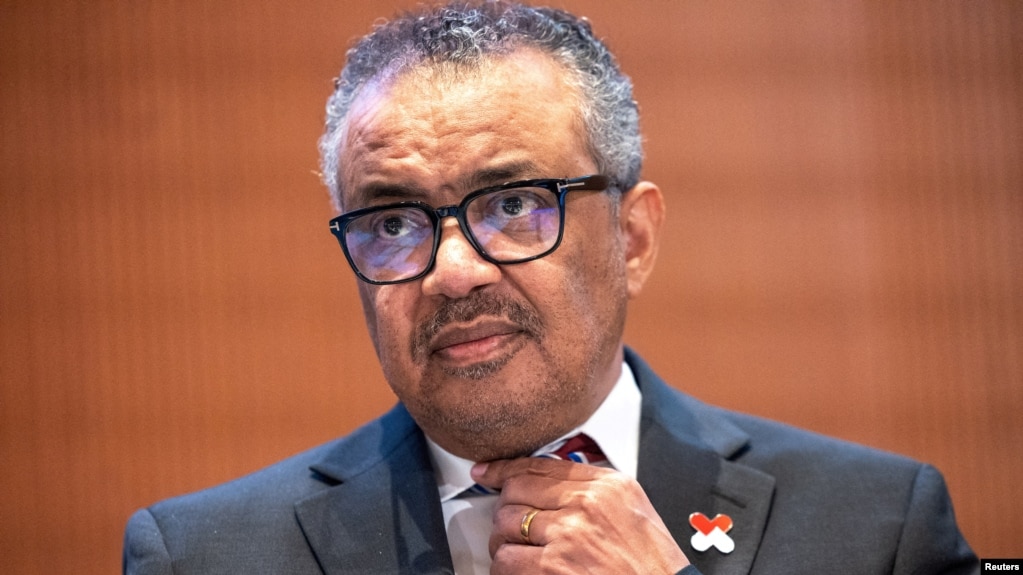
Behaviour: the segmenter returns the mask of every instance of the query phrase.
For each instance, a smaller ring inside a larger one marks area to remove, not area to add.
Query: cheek
[[[371,286],[360,282],[358,286],[358,291],[363,311],[365,322],[369,332],[370,337],[377,349],[379,355],[379,348],[377,345],[377,328],[376,319],[377,315],[375,305],[375,289]]]
[[[601,236],[589,236],[570,257],[574,265],[567,283],[568,295],[566,304],[574,309],[578,317],[592,323],[591,328],[601,330],[613,330],[621,320],[618,316],[622,314],[624,302],[627,298],[626,272],[622,244],[618,235],[610,228],[601,228]],[[600,237],[601,241],[594,241],[594,237]]]
[[[603,337],[605,330],[612,329],[617,319],[625,292],[624,271],[619,252],[612,240],[596,241],[589,240],[561,246],[556,254],[558,258],[549,257],[536,262],[537,266],[529,271],[528,280],[540,296],[532,299],[549,319],[548,327],[561,330],[560,337],[575,340],[587,340],[598,335]]]
[[[367,327],[378,356],[384,365],[399,361],[402,353],[407,353],[410,332],[414,324],[409,309],[407,294],[401,288],[406,286],[375,286],[364,284],[359,286],[359,294]]]
[[[616,221],[610,220],[607,211],[611,207],[605,206],[603,210],[588,214],[588,219],[573,230],[566,229],[566,239],[570,231],[576,231],[565,255],[570,266],[572,276],[569,280],[573,287],[593,295],[613,293],[624,289],[626,273],[623,237]]]

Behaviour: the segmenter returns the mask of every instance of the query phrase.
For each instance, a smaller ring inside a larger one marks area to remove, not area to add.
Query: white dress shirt
[[[450,454],[427,437],[432,462],[438,485],[449,545],[456,575],[489,575],[491,560],[488,549],[494,511],[498,500],[498,495],[475,495],[471,497],[457,497],[461,493],[475,484],[469,473],[474,462]],[[614,469],[632,478],[636,477],[638,464],[639,430],[641,411],[641,395],[630,367],[623,362],[620,377],[606,398],[589,419],[580,426],[558,439],[556,443],[581,432],[591,437],[601,449]]]

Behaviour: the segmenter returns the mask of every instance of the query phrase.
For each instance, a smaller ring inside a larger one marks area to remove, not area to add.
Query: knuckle
[[[631,479],[623,474],[615,473],[604,477],[605,486],[614,493],[625,493],[631,491],[635,482]]]
[[[521,478],[518,476],[512,476],[505,480],[502,487],[499,499],[502,504],[513,498],[521,483]]]
[[[509,567],[515,563],[515,546],[503,543],[497,547],[492,556],[491,574],[510,572]]]
[[[494,527],[494,531],[497,532],[502,524],[507,522],[508,512],[509,514],[508,508],[504,506],[499,506],[495,512],[492,517],[492,523]]]
[[[506,530],[510,530],[513,525],[516,527],[521,520],[521,514],[517,506],[500,506],[493,515],[493,519],[494,531],[502,533]]]
[[[575,493],[574,500],[574,506],[587,511],[601,506],[603,497],[594,490],[584,490]]]
[[[567,534],[574,534],[579,532],[590,524],[589,522],[584,520],[579,514],[572,513],[565,516],[558,523],[559,532],[560,531]]]

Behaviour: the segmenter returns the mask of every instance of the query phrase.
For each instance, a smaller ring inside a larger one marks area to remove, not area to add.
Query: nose
[[[499,266],[483,259],[463,234],[455,218],[443,218],[441,222],[441,237],[433,268],[423,279],[422,290],[427,295],[442,295],[454,299],[465,297],[476,288],[498,282],[501,277],[501,270]]]

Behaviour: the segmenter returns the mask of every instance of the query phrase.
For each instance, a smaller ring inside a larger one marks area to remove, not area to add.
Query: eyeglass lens
[[[552,248],[556,242],[560,231],[560,210],[557,194],[540,186],[497,190],[474,197],[464,208],[465,220],[473,240],[488,258],[500,263],[511,263],[535,257]],[[422,207],[406,206],[372,212],[352,220],[345,229],[345,239],[350,257],[361,274],[372,281],[389,282],[410,278],[426,270],[432,261],[436,219]]]

